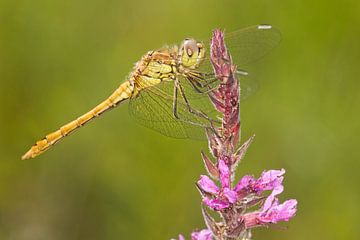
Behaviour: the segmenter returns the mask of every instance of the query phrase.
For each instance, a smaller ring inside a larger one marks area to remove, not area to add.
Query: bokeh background
[[[253,239],[360,239],[358,223],[360,210],[360,149],[360,93],[360,2],[356,0],[330,1],[321,0],[287,1],[243,1],[185,0],[179,1],[49,0],[0,0],[0,240],[146,239],[166,239],[204,227],[200,209],[200,198],[194,183],[204,171],[200,157],[200,150],[208,148],[205,142],[171,139],[136,124],[129,115],[125,103],[84,128],[35,160],[21,162],[20,157],[37,139],[88,110],[110,94],[125,78],[135,62],[148,50],[170,43],[177,43],[185,37],[210,36],[212,28],[220,27],[229,31],[260,23],[269,23],[278,27],[284,36],[281,45],[253,67],[261,87],[256,94],[241,104],[243,140],[256,132],[256,139],[239,169],[239,174],[260,174],[263,169],[286,169],[285,190],[280,199],[297,198],[299,202],[298,215],[283,228],[255,229]]]

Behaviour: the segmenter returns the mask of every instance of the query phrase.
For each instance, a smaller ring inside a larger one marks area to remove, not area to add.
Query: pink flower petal
[[[278,204],[278,200],[276,198],[272,206],[265,211],[266,212],[261,212],[258,217],[258,220],[264,223],[276,223],[280,221],[287,221],[291,218],[295,216],[297,204],[297,200],[293,199],[285,201],[283,204]]]
[[[223,193],[226,198],[227,198],[230,203],[235,203],[237,200],[237,193],[235,191],[231,190],[228,188],[224,188]]]
[[[226,201],[224,201],[217,199],[210,199],[206,197],[203,199],[203,203],[214,210],[218,211],[221,210],[228,208],[230,205],[230,203]]]
[[[220,177],[220,181],[222,185],[223,188],[229,187],[230,175],[230,170],[226,163],[222,160],[219,160],[219,165]]]
[[[282,185],[278,186],[277,186],[267,198],[264,203],[263,207],[262,208],[262,212],[265,212],[266,211],[273,206],[274,199],[275,200],[276,200],[275,196],[281,193],[283,190],[284,189]]]
[[[283,178],[282,176],[285,172],[284,168],[280,170],[274,170],[264,171],[261,176],[255,183],[253,187],[254,188],[253,190],[259,193],[266,190],[271,190],[282,184]]]
[[[237,192],[241,191],[241,190],[249,188],[253,185],[256,180],[253,176],[247,175],[245,175],[239,182],[236,186],[234,190]]]
[[[205,230],[202,230],[198,232],[193,232],[191,235],[191,239],[194,240],[212,240],[212,232],[209,230],[207,229],[203,229]]]
[[[205,175],[201,175],[200,178],[201,179],[197,182],[200,188],[204,191],[208,193],[215,194],[217,194],[219,192],[219,188],[216,185],[209,177]]]

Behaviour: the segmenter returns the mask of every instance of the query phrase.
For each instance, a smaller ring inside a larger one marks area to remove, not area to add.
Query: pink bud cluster
[[[215,160],[214,162],[202,152],[202,157],[209,176],[201,175],[196,185],[202,196],[203,207],[202,211],[207,228],[197,232],[192,232],[191,240],[234,239],[251,239],[251,229],[255,227],[266,226],[291,219],[296,214],[297,201],[293,199],[280,203],[277,197],[283,190],[284,169],[264,171],[259,178],[249,175],[244,176],[235,184],[234,175],[239,162],[244,156],[254,137],[252,137],[236,149],[240,136],[240,116],[239,112],[240,100],[240,84],[235,75],[236,69],[226,48],[223,33],[219,30],[215,30],[211,43],[211,60],[216,77],[220,80],[220,86],[208,94],[216,110],[222,114],[222,123],[220,127],[207,129],[207,133],[210,152]],[[221,217],[222,221],[218,222],[209,214],[207,209],[217,212]],[[179,240],[186,240],[183,236],[179,234]]]

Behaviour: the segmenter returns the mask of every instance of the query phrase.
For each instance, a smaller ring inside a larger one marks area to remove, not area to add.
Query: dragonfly
[[[165,46],[159,49],[147,52],[136,64],[126,80],[107,98],[88,112],[61,127],[38,141],[23,155],[21,159],[29,159],[37,157],[62,139],[92,120],[125,101],[129,101],[129,113],[139,123],[164,135],[175,138],[199,138],[204,132],[204,128],[216,123],[216,112],[207,97],[209,92],[219,84],[217,78],[213,72],[209,55],[210,46],[209,41],[199,41],[193,38],[185,38],[180,45]],[[239,69],[260,59],[279,43],[281,39],[281,32],[270,25],[256,25],[228,33],[225,37],[225,41],[234,63]],[[237,71],[241,78],[247,75],[246,71]]]

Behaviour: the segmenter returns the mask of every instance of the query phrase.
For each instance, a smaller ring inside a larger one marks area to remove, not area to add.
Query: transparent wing
[[[258,25],[238,30],[227,34],[225,32],[225,40],[227,47],[231,54],[234,62],[237,66],[241,68],[254,62],[255,62],[263,57],[279,44],[281,40],[281,33],[278,29],[273,27],[269,25]]]
[[[260,85],[252,72],[249,73],[245,70],[241,70],[245,67],[257,61],[262,58],[281,42],[281,34],[279,30],[269,25],[256,25],[225,34],[225,42],[228,50],[232,57],[233,62],[239,71],[237,75],[240,80],[241,92],[241,99],[244,100],[255,93],[258,89]],[[215,78],[210,59],[210,41],[204,41],[203,43],[206,49],[206,55],[204,58],[202,63],[197,71],[201,73],[205,77],[207,82],[211,82]]]
[[[190,112],[183,98],[178,93],[177,102],[177,111],[178,119],[174,115],[173,107],[174,97],[174,82],[162,82],[161,84],[144,89],[137,95],[130,100],[129,109],[130,114],[136,121],[142,125],[157,131],[164,135],[176,138],[183,138],[204,139],[205,136],[204,127],[209,126],[209,121]],[[201,102],[209,102],[209,100],[205,101],[203,97],[196,99],[189,99],[189,102],[193,108],[198,110],[205,109]],[[187,86],[185,91],[189,92],[190,88]]]
[[[251,96],[256,93],[259,88],[260,85],[257,79],[247,72],[242,70],[238,70],[235,74],[237,75],[237,78],[240,82],[241,91],[240,98],[241,100],[245,100],[249,98]],[[206,84],[206,87],[200,88],[202,87],[198,86],[199,90],[205,91],[209,91],[218,87],[220,83],[219,81],[212,72],[207,72],[199,70],[197,70],[196,73],[201,75],[204,79],[198,80],[198,82]],[[193,88],[188,90],[189,93],[190,91],[189,97],[192,98],[196,98],[207,97],[207,94],[200,93],[194,90],[195,87],[190,84],[191,80],[188,80],[186,86],[187,84],[187,88]],[[212,71],[214,70],[210,70],[208,71]]]
[[[234,63],[238,68],[242,68],[261,59],[280,43],[281,39],[281,32],[276,28],[269,25],[257,25],[238,30],[230,33],[225,33],[225,41],[227,48],[231,55]],[[207,51],[207,55],[204,60],[204,65],[211,67],[209,62],[210,48],[210,41],[202,41]]]

